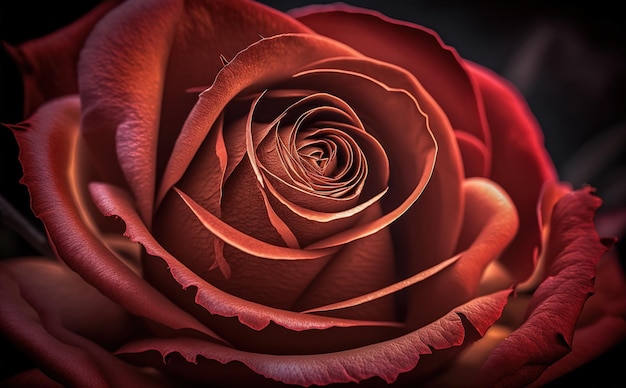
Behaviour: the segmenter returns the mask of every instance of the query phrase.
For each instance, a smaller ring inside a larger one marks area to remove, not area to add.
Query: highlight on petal
[[[407,323],[413,327],[424,324],[442,314],[452,306],[464,303],[479,294],[483,275],[490,264],[500,259],[506,248],[514,238],[518,230],[518,217],[515,207],[507,193],[495,183],[485,178],[470,178],[463,183],[465,204],[464,223],[456,250],[461,253],[457,262],[452,265],[438,276],[427,279],[420,285],[411,291],[409,302],[413,308],[407,318]],[[505,284],[501,289],[511,287],[512,284]],[[438,295],[434,300],[433,295]]]
[[[318,259],[332,254],[336,252],[335,247],[316,249],[299,249],[279,246],[270,244],[238,231],[198,205],[194,200],[175,187],[173,188],[205,227],[225,242],[245,252],[258,257],[274,260],[287,260]]]
[[[77,95],[54,100],[42,106],[29,120],[30,129],[13,131],[20,147],[20,158],[24,172],[22,181],[28,188],[31,195],[33,211],[42,221],[58,256],[73,270],[81,275],[86,281],[112,300],[118,303],[130,312],[175,329],[187,328],[210,336],[214,335],[191,316],[180,309],[151,286],[104,244],[100,237],[83,220],[83,212],[74,200],[75,194],[74,182],[68,179],[65,172],[71,171],[80,122],[80,105]]]
[[[217,75],[211,87],[201,93],[198,101],[187,118],[173,149],[157,194],[157,204],[161,201],[169,189],[181,178],[211,127],[228,102],[244,90],[253,87],[260,92],[279,80],[286,79],[303,66],[329,56],[360,56],[356,51],[335,41],[320,36],[309,34],[283,34],[259,40],[238,53]],[[258,66],[259,61],[263,62],[264,66]]]
[[[307,313],[320,312],[348,308],[372,301],[397,292],[403,289],[413,285],[434,275],[453,264],[460,258],[462,254],[459,254],[435,266],[394,284],[367,294],[344,301],[302,311],[302,313]]]
[[[499,316],[511,290],[506,290],[474,299],[454,309],[435,321],[413,332],[391,340],[344,351],[309,355],[275,355],[246,352],[191,338],[164,339],[150,338],[126,344],[115,353],[121,357],[167,370],[175,374],[180,372],[177,367],[185,370],[203,382],[246,383],[237,379],[237,375],[244,379],[250,376],[244,373],[232,374],[237,364],[231,361],[238,361],[254,372],[270,379],[285,383],[305,386],[360,382],[372,378],[380,378],[390,385],[403,373],[418,368],[421,356],[436,353],[441,350],[460,346],[475,339],[472,332],[482,336]],[[175,353],[183,357],[182,364],[176,362]],[[148,356],[155,352],[160,355],[160,359]]]
[[[536,207],[540,200],[544,184],[558,180],[556,170],[543,144],[543,136],[534,116],[520,94],[513,86],[493,72],[473,63],[467,62],[466,67],[470,76],[476,83],[478,92],[482,99],[488,124],[492,129],[492,168],[489,178],[501,185],[510,195],[518,210],[520,217],[520,233],[504,255],[502,262],[519,281],[525,280],[532,272],[534,264],[528,257],[532,257],[541,242],[541,234]]]
[[[535,291],[528,307],[526,321],[495,349],[481,370],[481,384],[491,386],[527,385],[538,378],[549,366],[570,352],[576,323],[586,301],[594,292],[594,281],[596,274],[596,265],[608,248],[602,244],[595,230],[593,219],[596,209],[601,205],[601,200],[595,196],[589,187],[565,194],[555,205],[550,225],[550,240],[545,248],[549,257],[555,257],[547,273],[547,277]]]
[[[297,331],[335,327],[370,326],[387,326],[398,327],[402,325],[396,322],[377,322],[350,320],[303,314],[273,308],[250,302],[226,293],[209,284],[195,273],[191,271],[172,256],[155,240],[145,225],[139,222],[140,218],[133,206],[129,194],[118,188],[104,183],[92,183],[90,187],[94,200],[103,213],[110,216],[117,216],[124,220],[127,228],[125,234],[133,241],[141,243],[149,254],[161,259],[166,263],[172,276],[184,290],[193,287],[197,288],[196,302],[213,314],[225,317],[237,317],[240,322],[256,330],[262,330],[272,321],[291,330]]]

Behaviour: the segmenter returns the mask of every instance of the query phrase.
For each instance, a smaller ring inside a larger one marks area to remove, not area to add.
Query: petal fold
[[[590,187],[565,194],[555,205],[550,224],[550,240],[545,248],[549,257],[554,257],[545,279],[534,293],[529,305],[525,322],[494,350],[482,368],[480,384],[490,386],[527,385],[539,377],[544,370],[570,352],[576,323],[586,301],[595,292],[594,285],[596,274],[596,265],[608,247],[601,243],[596,232],[593,220],[596,209],[600,206],[601,200],[594,195]]]
[[[28,188],[31,195],[33,211],[42,221],[57,254],[68,266],[110,299],[118,303],[131,312],[176,329],[190,328],[201,333],[212,335],[205,327],[177,307],[151,286],[104,244],[100,236],[83,219],[83,213],[75,200],[76,194],[75,182],[67,174],[73,170],[80,119],[80,105],[77,95],[54,100],[42,106],[28,121],[29,128],[25,130],[13,130],[21,150],[19,156],[24,172],[22,181]]]
[[[308,355],[276,355],[245,352],[190,338],[166,339],[149,339],[126,344],[116,353],[140,363],[142,359],[151,365],[178,373],[182,370],[193,372],[198,381],[242,384],[246,381],[234,381],[238,376],[242,379],[251,378],[249,373],[233,374],[238,364],[231,361],[238,361],[257,374],[287,384],[306,386],[318,385],[322,386],[334,383],[356,383],[373,378],[381,379],[388,384],[394,383],[402,373],[414,370],[423,355],[429,355],[442,350],[463,345],[465,340],[474,341],[472,332],[482,336],[487,329],[499,316],[511,290],[505,290],[475,299],[454,309],[430,324],[401,337],[367,346],[338,352]],[[147,356],[155,352],[160,355],[161,359]],[[183,360],[176,360],[175,354],[182,356]]]

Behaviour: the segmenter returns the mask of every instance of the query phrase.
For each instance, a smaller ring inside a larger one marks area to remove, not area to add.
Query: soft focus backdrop
[[[618,235],[625,239],[626,209],[626,16],[617,4],[597,0],[588,5],[548,5],[543,2],[507,2],[493,1],[471,2],[447,0],[383,1],[344,1],[350,4],[377,10],[391,17],[421,24],[435,30],[448,45],[455,47],[461,56],[491,68],[514,83],[526,97],[544,132],[546,146],[553,158],[562,180],[571,182],[576,188],[585,183],[594,186],[605,202],[599,213],[599,219],[612,221],[602,223],[601,235]],[[75,4],[66,0],[40,3],[34,0],[4,1],[0,2],[0,41],[14,44],[46,34],[76,19],[96,4],[95,0],[85,0]],[[40,224],[29,212],[28,192],[19,183],[21,169],[17,159],[17,148],[9,129],[0,128],[0,194],[22,213],[31,224],[41,230]],[[626,385],[626,369],[611,366],[626,355],[626,343],[597,360],[551,385],[620,386]],[[0,47],[0,123],[16,123],[22,119],[21,86],[19,75],[4,50]],[[0,258],[37,253],[28,243],[10,228],[0,221]],[[333,1],[290,1],[264,0],[266,4],[283,11],[314,3],[329,3]],[[615,248],[624,262],[626,245],[621,241]]]

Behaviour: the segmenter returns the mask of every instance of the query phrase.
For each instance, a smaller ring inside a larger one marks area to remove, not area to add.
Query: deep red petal
[[[490,176],[491,164],[491,153],[481,141],[467,132],[463,131],[455,131],[455,136],[462,156],[464,172],[466,178],[473,177],[486,177]]]
[[[616,251],[612,250],[603,256],[597,267],[597,274],[595,283],[596,293],[589,298],[585,305],[577,324],[572,343],[572,351],[548,368],[532,386],[540,386],[582,366],[608,351],[626,339],[626,277]]]
[[[551,256],[556,258],[547,273],[547,277],[535,292],[530,302],[527,313],[528,319],[492,352],[481,372],[481,384],[488,386],[521,386],[532,382],[548,367],[571,351],[575,326],[584,304],[594,292],[594,281],[596,274],[596,264],[608,248],[599,241],[592,218],[601,201],[591,193],[590,188],[567,193],[555,206],[551,222],[550,239],[546,248]]]
[[[231,57],[259,38],[260,33],[266,36],[289,31],[306,31],[306,28],[287,16],[254,2],[230,1],[192,2],[151,0],[142,2],[127,1],[108,14],[96,27],[90,36],[81,55],[79,70],[79,86],[83,108],[83,130],[99,170],[113,182],[121,185],[124,179],[134,193],[144,221],[150,224],[157,177],[159,151],[164,164],[167,159],[175,138],[196,97],[186,92],[188,88],[211,84],[216,74],[222,67],[219,54]]]
[[[477,84],[484,102],[484,106],[492,137],[492,166],[490,178],[502,186],[511,197],[517,208],[520,218],[520,232],[500,261],[508,267],[515,278],[521,281],[530,275],[534,267],[533,257],[535,249],[541,244],[540,227],[536,209],[545,183],[557,180],[556,171],[544,146],[541,131],[531,111],[514,87],[487,69],[468,63],[470,74]]]
[[[4,263],[0,269],[0,327],[8,340],[35,362],[38,367],[51,378],[66,386],[104,387],[129,385],[140,386],[146,384],[166,386],[166,380],[152,377],[118,359],[91,339],[102,339],[103,333],[93,332],[111,330],[123,336],[113,342],[125,339],[130,329],[125,312],[65,267],[49,259],[21,259]],[[43,376],[35,374],[36,381],[41,382]],[[16,383],[26,383],[21,377]]]
[[[318,5],[295,10],[291,12],[297,19],[315,31],[349,45],[367,56],[400,66],[412,73],[441,106],[448,116],[454,128],[468,132],[485,144],[490,149],[489,134],[475,96],[473,82],[464,69],[463,62],[455,50],[444,43],[435,32],[425,27],[392,19],[373,11],[344,4],[335,5]]]
[[[348,47],[323,37],[303,34],[287,34],[261,40],[238,53],[236,57],[228,63],[212,82],[211,87],[201,93],[197,102],[189,114],[173,149],[161,182],[156,201],[161,200],[172,186],[182,177],[203,141],[226,106],[236,95],[248,88],[252,88],[258,92],[278,81],[287,79],[303,67],[318,60],[334,56],[354,56],[359,54]],[[264,66],[258,66],[261,59]]]
[[[464,303],[478,295],[481,278],[487,266],[492,262],[498,259],[514,237],[518,227],[518,217],[510,198],[499,186],[484,178],[472,178],[465,181],[464,194],[466,202],[463,227],[456,253],[460,253],[460,259],[439,275],[425,281],[415,288],[410,300],[412,307],[407,323],[413,327],[424,324],[441,315],[453,306]]]
[[[127,344],[117,353],[139,363],[144,362],[179,373],[191,374],[200,381],[209,382],[245,383],[242,379],[251,378],[245,373],[233,373],[238,364],[231,361],[238,361],[257,374],[285,383],[305,386],[357,382],[377,376],[388,384],[395,381],[401,373],[410,371],[417,367],[422,356],[432,354],[442,350],[463,345],[466,337],[472,337],[472,333],[484,334],[489,326],[499,317],[511,290],[507,290],[475,299],[454,309],[430,324],[401,337],[367,346],[338,352],[308,355],[276,355],[245,352],[190,338],[166,339],[148,339]],[[152,352],[158,352],[162,358],[149,357]],[[181,354],[183,361],[171,356]],[[161,364],[164,360],[169,360],[167,365]]]
[[[80,122],[80,106],[77,96],[69,96],[43,105],[29,120],[27,129],[15,128],[14,133],[20,147],[20,158],[24,172],[22,182],[27,185],[32,198],[32,210],[43,222],[58,255],[68,266],[105,295],[131,312],[173,328],[191,328],[202,333],[209,333],[205,327],[177,307],[152,287],[105,245],[101,235],[91,228],[77,202],[76,181],[73,176],[77,140]]]

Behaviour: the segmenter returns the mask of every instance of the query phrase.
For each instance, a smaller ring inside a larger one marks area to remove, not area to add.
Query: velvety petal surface
[[[380,326],[401,327],[397,322],[379,322],[352,320],[302,314],[278,309],[247,301],[237,297],[230,295],[206,282],[179,262],[176,258],[170,255],[150,234],[145,225],[138,222],[139,218],[137,211],[133,207],[128,193],[115,187],[106,184],[94,183],[91,188],[94,199],[104,214],[121,217],[126,223],[127,227],[126,234],[134,241],[140,242],[146,249],[149,254],[153,255],[152,260],[160,258],[166,263],[169,271],[168,275],[178,282],[179,290],[195,287],[198,293],[194,301],[205,308],[212,314],[227,317],[237,317],[240,322],[256,330],[260,330],[264,328],[272,321],[291,330],[299,331],[315,329],[324,329],[336,326],[340,327],[363,326]]]
[[[77,95],[55,100],[43,106],[23,125],[13,131],[20,147],[20,158],[24,172],[22,181],[28,188],[32,198],[32,210],[43,222],[55,250],[68,266],[110,299],[120,304],[130,312],[147,318],[172,328],[188,328],[213,337],[211,332],[168,300],[151,286],[104,244],[101,236],[95,232],[83,218],[83,213],[76,199],[79,194],[76,189],[74,176],[76,144],[79,135],[80,105]]]
[[[296,384],[304,386],[357,382],[376,377],[389,384],[395,381],[401,373],[409,371],[415,368],[423,355],[428,355],[444,349],[461,346],[470,332],[476,332],[480,335],[484,334],[489,326],[498,318],[511,290],[507,290],[475,299],[454,309],[430,324],[413,332],[395,339],[367,346],[339,352],[311,355],[290,355],[282,356],[245,352],[189,338],[181,338],[174,340],[152,338],[128,344],[118,350],[117,354],[127,357],[135,362],[163,363],[159,366],[174,372],[192,373],[200,381],[216,381],[231,384],[245,383],[246,374],[233,375],[232,371],[237,370],[238,364],[231,361],[239,361],[253,371],[270,379],[289,384]],[[188,364],[175,362],[174,354],[180,354]],[[161,354],[160,358],[149,357],[154,352]],[[162,360],[169,360],[169,364],[164,364]]]
[[[492,140],[492,166],[490,178],[502,186],[511,196],[520,216],[520,233],[501,260],[517,280],[524,280],[533,272],[534,262],[530,260],[541,241],[541,230],[536,209],[541,197],[544,184],[556,180],[556,171],[544,145],[540,128],[528,106],[518,91],[506,81],[491,71],[478,65],[467,63],[469,73],[476,83],[484,104],[484,109],[491,132]]]
[[[498,259],[514,237],[518,227],[518,215],[510,198],[498,185],[484,178],[472,178],[465,181],[463,187],[466,206],[464,216],[464,222],[457,251],[461,258],[439,276],[433,277],[420,284],[410,296],[409,302],[413,305],[406,322],[414,328],[427,323],[453,306],[462,304],[477,296],[482,276],[487,266]],[[512,286],[508,284],[503,289]]]
[[[559,377],[563,376],[579,367],[584,365],[610,350],[626,338],[626,279],[616,251],[612,250],[603,256],[598,265],[595,285],[596,291],[586,302],[576,327],[572,342],[572,351],[549,367],[541,375],[531,386],[538,387]]]
[[[318,33],[332,38],[344,43],[370,57],[394,64],[412,73],[445,111],[453,127],[471,134],[482,142],[490,149],[490,136],[476,98],[472,79],[468,76],[463,68],[463,63],[456,50],[446,45],[435,32],[422,26],[389,18],[375,11],[343,4],[316,5],[293,10],[289,12],[300,21]]]
[[[254,2],[240,1],[131,1],[123,3],[107,15],[92,32],[82,52],[79,67],[79,82],[83,112],[83,131],[101,173],[117,184],[127,183],[135,196],[143,218],[149,225],[152,217],[154,197],[157,183],[157,157],[160,151],[166,162],[171,147],[195,98],[185,91],[189,88],[210,84],[222,66],[220,55],[231,57],[259,38],[260,34],[268,36],[281,32],[306,30],[306,28],[285,15]],[[161,112],[162,103],[167,108]]]
[[[50,378],[65,386],[84,386],[103,387],[127,385],[169,386],[167,380],[129,365],[115,357],[111,352],[131,335],[134,327],[132,319],[125,310],[105,297],[62,264],[46,258],[22,258],[3,262],[0,267],[0,326],[7,338],[18,349],[32,357],[37,366]],[[10,380],[11,384],[51,383],[40,374],[32,373]]]
[[[594,292],[594,282],[596,274],[596,266],[600,258],[608,249],[598,238],[593,221],[596,209],[600,206],[601,200],[593,195],[591,189],[586,188],[565,194],[555,205],[550,224],[550,238],[545,248],[550,256],[555,258],[547,273],[547,277],[535,291],[528,307],[526,321],[495,349],[482,368],[480,384],[494,386],[526,385],[538,378],[544,370],[571,351],[576,323],[586,301]]]

